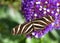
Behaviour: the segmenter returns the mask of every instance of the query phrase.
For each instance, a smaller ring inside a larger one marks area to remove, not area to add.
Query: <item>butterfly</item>
[[[41,30],[45,28],[47,26],[53,22],[54,22],[55,19],[53,19],[55,18],[49,15],[47,16],[43,16],[45,17],[35,19],[29,22],[21,24],[13,28],[12,33],[14,35],[21,34],[25,34],[25,35],[29,34],[33,34],[31,33],[35,30]]]

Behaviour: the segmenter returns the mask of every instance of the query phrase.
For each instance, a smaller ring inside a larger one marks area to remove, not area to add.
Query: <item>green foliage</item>
[[[25,36],[21,35],[17,35],[13,36],[11,33],[12,28],[19,24],[21,24],[25,22],[25,20],[23,14],[20,12],[18,11],[21,10],[17,8],[19,8],[19,4],[21,0],[14,1],[10,0],[4,1],[6,0],[0,0],[1,4],[0,2],[0,43],[60,43],[60,38],[59,34],[60,36],[60,31],[58,30],[53,30],[47,34],[43,37],[38,39],[36,38],[26,38]],[[11,4],[13,6],[8,6]],[[2,5],[2,3],[3,3],[3,4]],[[4,3],[5,3],[5,4],[4,5]],[[17,7],[16,8],[16,6],[17,6]]]

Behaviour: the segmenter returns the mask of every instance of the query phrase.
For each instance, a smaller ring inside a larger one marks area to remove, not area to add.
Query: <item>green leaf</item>
[[[9,8],[7,12],[8,14],[8,18],[20,24],[24,23],[25,21],[25,20],[22,14],[17,11],[13,8],[11,8],[13,7]]]

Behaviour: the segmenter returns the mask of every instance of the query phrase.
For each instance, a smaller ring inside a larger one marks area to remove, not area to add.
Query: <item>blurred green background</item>
[[[25,20],[23,15],[21,11],[21,0],[0,0],[0,43],[60,43],[60,30],[53,30],[47,34],[43,37],[38,39],[36,38],[27,38],[22,35],[20,36],[21,35],[17,35],[13,36],[11,33],[12,28],[19,24],[25,23],[24,22]]]

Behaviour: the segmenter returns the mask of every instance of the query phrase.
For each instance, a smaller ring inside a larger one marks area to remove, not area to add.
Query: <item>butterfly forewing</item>
[[[45,16],[41,18],[37,19],[36,18],[33,22],[34,29],[44,29],[47,25],[51,24],[54,20],[54,18],[52,16],[48,15],[49,16]]]

